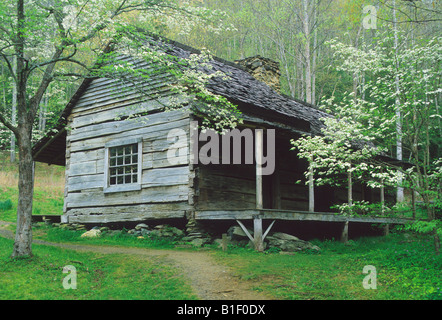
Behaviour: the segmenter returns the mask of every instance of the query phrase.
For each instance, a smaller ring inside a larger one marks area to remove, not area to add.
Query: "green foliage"
[[[409,230],[419,233],[424,234],[432,234],[436,229],[436,233],[440,236],[438,237],[442,237],[442,221],[440,220],[434,219],[436,220],[426,221],[418,220],[409,225],[405,226],[406,229]]]
[[[12,201],[9,199],[8,199],[4,201],[0,201],[0,211],[4,211],[8,210],[12,208]]]

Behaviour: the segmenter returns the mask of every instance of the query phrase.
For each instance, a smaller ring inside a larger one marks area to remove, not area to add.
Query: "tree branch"
[[[0,122],[10,130],[11,130],[17,138],[18,135],[18,131],[17,127],[13,126],[3,115],[0,111]]]
[[[4,59],[10,72],[15,83],[17,82],[17,79],[15,74],[14,69],[6,55],[4,53],[0,52],[0,56]]]

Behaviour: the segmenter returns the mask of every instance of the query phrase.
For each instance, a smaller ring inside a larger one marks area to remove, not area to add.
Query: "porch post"
[[[254,217],[254,245],[256,250],[261,252],[264,250],[263,239],[262,220],[260,217]]]
[[[381,208],[381,212],[383,216],[385,212],[385,197],[384,184],[382,183],[380,190],[380,196]]]
[[[341,235],[341,242],[346,243],[348,242],[348,229],[349,221],[346,221],[344,224],[343,229]]]
[[[263,129],[255,129],[255,151],[256,173],[256,209],[258,210],[263,209],[263,182],[262,173],[263,139]],[[256,251],[262,251],[264,250],[263,246],[262,219],[256,215],[254,218],[254,240],[253,240]]]
[[[263,184],[262,172],[263,140],[263,129],[255,129],[255,151],[256,173],[256,209],[263,209],[263,187],[262,182]]]
[[[314,207],[315,202],[314,195],[314,185],[313,168],[310,162],[309,169],[309,180],[308,184],[309,190],[309,210],[310,212],[314,212],[315,210],[315,205]],[[311,161],[313,162],[313,156]]]
[[[352,179],[352,175],[350,169],[348,172],[348,199],[349,213],[352,213],[353,199]]]

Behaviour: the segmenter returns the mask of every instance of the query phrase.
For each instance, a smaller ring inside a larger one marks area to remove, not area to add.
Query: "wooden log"
[[[76,128],[72,130],[71,137],[71,142],[93,138],[97,138],[102,136],[113,135],[126,132],[131,130],[142,129],[148,127],[153,128],[150,130],[162,130],[161,125],[168,125],[172,122],[176,122],[180,120],[187,119],[189,116],[187,112],[181,111],[172,111],[166,112],[158,113],[141,117],[135,119],[114,121],[103,123],[92,124],[85,127]],[[183,129],[188,125],[187,123],[182,125]]]
[[[185,218],[185,211],[173,211],[169,210],[167,211],[138,212],[124,213],[115,214],[95,215],[78,215],[76,216],[67,214],[67,218],[69,223],[105,223],[126,222],[143,221],[151,219],[168,219]]]
[[[68,193],[66,200],[68,209],[72,208],[87,207],[100,207],[118,205],[138,204],[149,203],[160,203],[186,201],[188,200],[188,185],[176,185],[174,186],[166,186],[146,188],[138,191],[111,193],[105,195],[101,189],[92,189],[86,192],[74,193]]]

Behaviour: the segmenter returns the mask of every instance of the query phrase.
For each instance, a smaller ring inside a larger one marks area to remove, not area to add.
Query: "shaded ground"
[[[179,270],[182,275],[187,278],[195,293],[201,300],[267,300],[272,298],[261,293],[252,290],[253,283],[242,281],[237,277],[233,275],[232,271],[227,267],[216,263],[209,253],[203,252],[172,250],[165,250],[134,248],[111,246],[104,246],[55,243],[38,240],[34,240],[34,243],[48,245],[72,250],[94,252],[104,254],[124,254],[135,255],[139,258],[154,259],[161,263],[171,265]],[[4,228],[11,223],[0,221],[0,236],[9,238],[13,238],[13,232]]]

